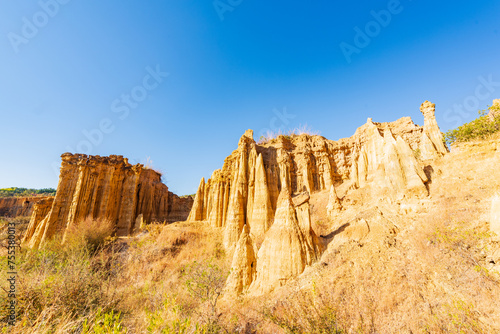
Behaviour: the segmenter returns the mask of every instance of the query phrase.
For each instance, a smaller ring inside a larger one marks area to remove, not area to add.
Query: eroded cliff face
[[[246,292],[255,278],[256,270],[256,258],[254,244],[249,233],[248,227],[245,225],[242,231],[236,246],[231,266],[231,271],[226,283],[226,286],[225,290],[231,295],[237,295],[243,292]]]
[[[37,247],[45,241],[51,238],[57,233],[64,232],[88,218],[111,221],[115,227],[117,236],[125,236],[133,232],[137,218],[141,215],[142,219],[147,222],[156,221],[172,222],[186,219],[192,206],[192,198],[180,198],[176,195],[168,191],[167,186],[161,182],[161,175],[155,171],[145,168],[140,164],[130,165],[125,157],[112,155],[108,157],[104,157],[65,153],[62,157],[62,162],[59,181],[56,195],[52,203],[45,203],[33,212],[28,232],[23,240],[29,247]]]
[[[343,193],[365,188],[371,199],[394,202],[411,197],[424,197],[428,195],[427,184],[429,180],[423,168],[425,161],[441,156],[447,152],[442,140],[442,135],[435,120],[435,105],[427,101],[422,104],[420,109],[424,117],[424,126],[417,126],[408,116],[391,123],[376,123],[370,119],[356,131],[352,137],[334,141],[316,135],[280,136],[266,143],[258,144],[254,141],[252,130],[248,130],[240,139],[236,150],[225,159],[222,169],[216,170],[208,181],[201,179],[189,220],[205,221],[212,226],[224,228],[224,245],[228,251],[233,252],[241,237],[244,227],[248,229],[249,235],[245,242],[251,242],[258,251],[256,279],[252,284],[252,291],[263,293],[280,285],[279,281],[284,281],[299,274],[320,256],[321,246],[310,226],[309,194],[329,189],[328,216],[333,217],[343,209],[343,204],[336,191],[336,187],[343,187]],[[284,263],[278,270],[275,266],[281,255],[291,261],[297,261],[289,265]],[[273,240],[279,240],[290,244],[274,244]],[[273,226],[279,222],[278,228]]]
[[[266,234],[264,241],[258,252],[256,278],[250,288],[250,292],[258,294],[270,291],[287,283],[287,281],[302,273],[307,265],[310,265],[318,259],[321,253],[321,249],[316,236],[311,228],[309,206],[309,195],[296,206],[293,202],[289,190],[285,187],[280,193],[274,223]]]
[[[45,197],[39,196],[37,197],[14,197],[0,198],[0,217],[9,217],[13,218],[19,216],[26,217],[30,217],[36,204],[48,198],[53,198],[51,197]]]

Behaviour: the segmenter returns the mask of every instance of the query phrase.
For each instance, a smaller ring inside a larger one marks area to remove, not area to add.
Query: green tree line
[[[12,187],[10,188],[4,188],[0,189],[0,198],[11,197],[18,197],[39,196],[54,196],[56,192],[56,190],[52,188],[34,189],[24,188]]]

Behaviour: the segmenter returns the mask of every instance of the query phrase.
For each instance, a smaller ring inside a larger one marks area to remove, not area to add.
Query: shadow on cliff
[[[333,241],[334,237],[339,234],[345,231],[346,228],[350,226],[350,224],[349,222],[342,225],[335,230],[330,233],[326,235],[320,235],[320,237],[323,242],[325,247],[327,247],[330,242]]]
[[[434,170],[432,166],[430,165],[426,165],[423,170],[428,180],[429,181],[425,182],[425,186],[427,190],[428,194],[430,194],[430,186],[432,183],[432,177],[434,173]]]

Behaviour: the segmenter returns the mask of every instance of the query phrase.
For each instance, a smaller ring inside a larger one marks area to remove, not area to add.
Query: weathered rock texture
[[[37,203],[51,197],[37,196],[39,197],[14,197],[0,198],[0,217],[15,217],[22,216],[27,217],[31,216],[34,208]]]
[[[49,211],[45,215],[33,213],[30,229],[24,240],[30,247],[36,247],[41,243],[59,233],[77,225],[88,217],[97,220],[107,220],[113,222],[117,236],[124,236],[133,232],[137,218],[141,215],[143,220],[147,222],[156,221],[174,222],[186,219],[192,206],[192,201],[190,197],[180,198],[169,191],[166,185],[161,182],[161,175],[153,170],[144,168],[142,164],[130,165],[125,157],[112,155],[108,157],[104,157],[65,153],[62,157],[62,163],[57,192]],[[39,212],[46,210],[45,205]]]
[[[41,230],[40,228],[37,232],[37,229],[39,222],[43,220],[48,214],[51,211],[54,200],[54,197],[49,197],[35,204],[33,210],[28,227],[23,238],[24,241],[35,239],[40,236]],[[34,237],[36,231],[38,236]]]
[[[352,174],[351,179],[356,187],[363,187],[368,185],[382,196],[388,196],[396,198],[401,198],[406,194],[427,195],[425,184],[428,180],[423,170],[419,165],[409,142],[404,140],[401,134],[395,136],[389,125],[381,128],[369,119],[367,123],[357,130],[354,136],[357,140],[354,145],[352,161]]]
[[[231,267],[231,271],[226,284],[226,289],[230,294],[237,295],[245,291],[249,288],[255,277],[256,271],[256,259],[254,246],[249,233],[248,227],[245,225],[236,246]]]
[[[204,207],[204,196],[205,180],[206,179],[202,178],[199,185],[192,208],[188,217],[189,222],[190,221],[201,221],[205,219],[203,207]]]
[[[342,207],[341,203],[334,186],[332,185],[330,189],[328,202],[327,207],[327,214],[330,218],[334,218],[342,209]]]
[[[332,185],[338,186],[345,182],[351,182],[354,187],[363,187],[369,184],[391,197],[398,198],[402,196],[427,196],[426,183],[428,179],[416,157],[421,153],[422,159],[439,156],[447,152],[442,140],[442,136],[436,121],[434,104],[427,101],[422,104],[421,109],[425,119],[423,127],[414,124],[408,116],[391,123],[376,123],[369,119],[352,137],[333,141],[314,135],[282,136],[260,145],[253,140],[253,133],[250,129],[241,137],[237,149],[225,159],[222,169],[216,170],[206,183],[202,179],[189,220],[205,220],[215,227],[230,226],[231,231],[227,233],[226,242],[234,243],[238,240],[243,224],[248,223],[251,235],[261,236],[271,226],[276,208],[278,195],[285,184],[292,194],[304,191],[313,192],[331,189]]]
[[[442,136],[436,121],[434,104],[427,101],[422,104],[420,109],[424,117],[424,126],[415,125],[408,116],[391,123],[375,123],[370,119],[349,138],[332,141],[316,135],[306,135],[280,136],[260,145],[254,141],[252,130],[248,130],[240,139],[236,150],[225,159],[222,169],[216,170],[208,181],[201,180],[189,220],[205,221],[212,226],[223,228],[224,245],[228,251],[235,251],[245,225],[249,230],[249,242],[258,249],[257,276],[254,291],[264,291],[280,285],[282,281],[301,273],[306,265],[318,258],[320,250],[314,233],[311,229],[309,199],[309,194],[324,190],[331,192],[328,214],[333,217],[334,213],[343,209],[334,187],[345,185],[344,189],[366,188],[373,198],[391,201],[397,201],[405,197],[422,197],[428,195],[427,184],[428,178],[424,172],[422,160],[438,157],[448,152],[442,141]],[[273,267],[281,257],[294,256],[276,267]],[[301,193],[291,201],[289,197]],[[277,197],[283,195],[279,204]],[[273,226],[279,222],[279,228]]]
[[[302,273],[307,265],[311,264],[319,258],[321,250],[316,236],[311,228],[308,198],[297,207],[294,206],[288,188],[284,187],[278,198],[278,206],[273,224],[267,233],[263,243],[258,253],[257,262],[257,273],[256,278],[250,289],[252,293],[263,293],[274,289],[283,285],[289,280]]]

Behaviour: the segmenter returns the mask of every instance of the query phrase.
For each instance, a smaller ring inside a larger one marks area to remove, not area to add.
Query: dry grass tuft
[[[91,254],[96,252],[105,245],[105,244],[114,233],[114,224],[108,220],[96,220],[89,217],[84,220],[70,227],[64,237],[64,242],[71,246],[72,244],[79,245],[85,244]]]
[[[304,134],[312,136],[321,134],[320,131],[316,131],[306,124],[286,131],[279,129],[276,131],[267,131],[267,133],[259,138],[257,144],[261,145],[269,143],[280,136],[283,136],[288,139]]]

